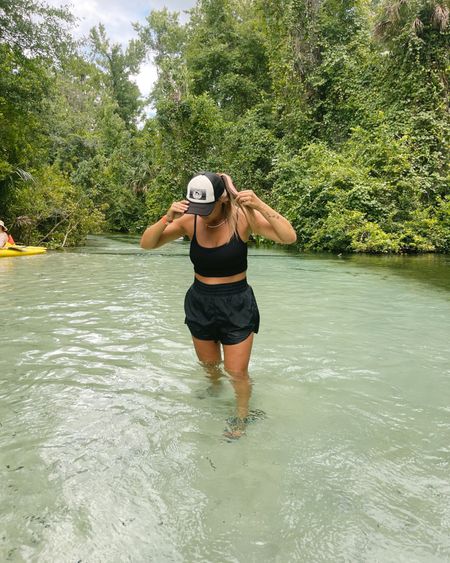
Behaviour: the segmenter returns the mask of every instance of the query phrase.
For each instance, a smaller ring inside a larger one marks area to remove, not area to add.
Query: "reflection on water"
[[[448,561],[450,557],[449,461],[450,397],[449,258],[292,255],[276,248],[251,250],[249,276],[263,317],[251,360],[251,416],[241,439],[228,441],[224,436],[236,414],[236,404],[250,389],[238,389],[223,372],[207,373],[197,362],[183,318],[182,302],[193,277],[185,243],[178,241],[153,253],[143,253],[131,237],[94,237],[88,246],[68,252],[0,260],[0,319],[4,332],[0,369],[0,561],[279,561]]]

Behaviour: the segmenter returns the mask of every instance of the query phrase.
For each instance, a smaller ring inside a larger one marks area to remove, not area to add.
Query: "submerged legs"
[[[224,354],[224,365],[225,369],[229,375],[235,391],[237,407],[237,418],[243,420],[248,416],[248,409],[251,392],[251,383],[248,372],[248,368],[253,341],[253,332],[245,340],[237,344],[223,346]]]
[[[223,345],[224,363],[224,367],[229,376],[235,392],[236,400],[236,416],[229,419],[230,430],[225,433],[225,436],[230,439],[236,439],[242,436],[245,432],[246,422],[249,412],[249,402],[251,394],[251,382],[248,372],[248,368],[253,341],[253,332],[244,341],[233,345]],[[219,385],[221,376],[223,375],[220,366],[222,359],[220,344],[213,341],[207,341],[198,339],[193,336],[193,342],[198,359],[202,363],[207,375],[211,381],[213,385]]]
[[[221,369],[221,350],[218,342],[201,340],[193,337],[193,341],[196,353],[199,360],[202,364],[207,376],[211,382],[213,389],[220,386],[223,373]]]

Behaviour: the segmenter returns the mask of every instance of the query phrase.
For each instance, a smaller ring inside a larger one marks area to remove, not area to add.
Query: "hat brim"
[[[189,206],[185,213],[188,214],[193,214],[202,216],[206,216],[210,214],[213,210],[216,202],[206,203],[199,203],[189,202]]]

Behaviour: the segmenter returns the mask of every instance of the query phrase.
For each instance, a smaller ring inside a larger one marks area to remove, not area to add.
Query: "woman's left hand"
[[[259,199],[257,195],[251,190],[243,190],[238,193],[235,199],[236,202],[240,205],[254,209],[260,209],[264,205],[261,199]]]

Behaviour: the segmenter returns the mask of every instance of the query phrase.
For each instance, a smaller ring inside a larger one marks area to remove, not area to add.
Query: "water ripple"
[[[10,292],[0,294],[2,325],[8,327],[7,342],[0,355],[0,447],[1,561],[173,561],[177,562],[336,561],[448,562],[450,555],[449,463],[450,309],[447,293],[390,270],[383,261],[365,262],[282,254],[275,250],[252,249],[249,274],[263,318],[251,361],[252,389],[251,408],[263,410],[266,416],[248,425],[246,436],[232,444],[222,438],[227,419],[235,413],[236,397],[227,377],[214,388],[197,362],[183,319],[183,295],[192,280],[186,244],[176,241],[166,252],[143,254],[123,239],[95,238],[82,252],[52,253],[35,260],[0,261],[0,284]]]

